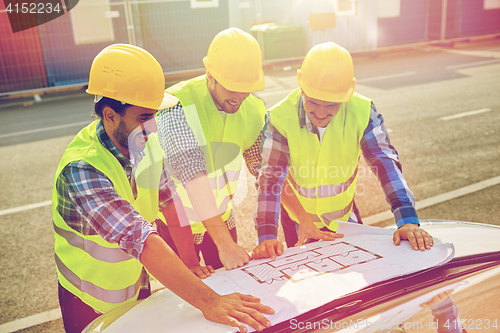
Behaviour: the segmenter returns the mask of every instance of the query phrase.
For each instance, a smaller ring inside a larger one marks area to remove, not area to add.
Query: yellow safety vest
[[[219,212],[225,221],[229,218],[231,211],[231,198],[236,192],[242,161],[242,153],[253,145],[260,134],[264,121],[266,110],[262,101],[251,95],[246,98],[236,113],[226,115],[225,123],[208,90],[206,74],[193,79],[181,82],[167,89],[167,91],[179,99],[182,105],[189,125],[196,137],[205,157],[207,176],[210,183]],[[183,186],[178,186],[177,191],[183,202],[187,215],[190,221],[193,233],[202,233],[206,230],[191,204],[188,196]]]
[[[72,229],[64,220],[57,210],[58,202],[58,195],[55,183],[52,197],[53,222],[55,241],[55,256],[58,278],[61,285],[97,311],[104,313],[126,303],[136,300],[140,289],[140,279],[143,266],[138,260],[122,251],[116,243],[112,244],[106,241],[100,235],[85,235]],[[118,160],[99,142],[96,132],[96,121],[80,131],[67,148],[57,169],[55,182],[66,165],[76,161],[85,161],[104,173],[112,182],[117,193],[125,200],[131,203],[138,212],[152,223],[158,214],[159,184],[162,168],[159,164],[163,161],[151,156],[151,146],[146,145],[145,154],[136,171],[137,187],[137,200],[134,199],[133,192],[125,172]],[[161,146],[153,149],[159,151],[161,157]]]
[[[332,230],[336,230],[337,226],[334,220],[347,221],[352,210],[354,196],[358,172],[358,164],[361,151],[360,143],[370,117],[371,100],[355,93],[347,103],[343,103],[338,113],[327,126],[321,145],[317,135],[300,126],[298,112],[298,105],[301,93],[299,88],[270,110],[270,118],[273,125],[288,141],[290,153],[290,164],[287,178],[295,194],[318,228],[326,226]],[[289,212],[292,219],[298,222],[298,219]]]

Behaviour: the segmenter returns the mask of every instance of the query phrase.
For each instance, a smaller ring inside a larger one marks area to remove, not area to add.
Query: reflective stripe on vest
[[[321,145],[317,135],[307,130],[306,126],[300,127],[297,109],[301,94],[300,89],[296,89],[284,100],[270,110],[270,118],[273,125],[288,141],[290,153],[290,164],[287,178],[295,194],[306,211],[311,217],[319,229],[326,226],[333,230],[337,227],[334,220],[347,221],[352,210],[358,172],[358,163],[361,152],[360,143],[369,120],[371,100],[355,93],[348,102],[343,104],[336,116],[332,118],[325,131]],[[297,221],[296,217],[289,212],[291,218]]]
[[[225,221],[229,218],[230,208],[231,199],[234,197],[232,195],[224,198],[222,202],[218,205],[218,213],[223,214],[221,218]],[[186,215],[190,221],[191,224],[192,222],[193,221],[200,221],[200,219],[198,215],[194,209],[186,205],[184,205],[184,210],[185,208]],[[194,232],[200,229],[196,229],[196,226],[192,226],[193,234]]]
[[[323,222],[321,221],[325,221],[325,224],[329,225],[330,223],[335,221],[333,220],[337,220],[351,211],[353,203],[353,201],[351,201],[347,206],[340,210],[327,213],[321,215],[322,219],[319,218],[318,215],[308,213],[313,222],[321,223],[322,224],[317,224],[318,227],[324,227]]]
[[[251,95],[245,99],[236,113],[226,115],[225,122],[215,104],[207,87],[206,74],[196,78],[182,82],[167,89],[167,91],[179,99],[183,107],[187,122],[195,135],[204,154],[208,179],[212,188],[219,214],[222,214],[222,219],[227,221],[231,212],[231,199],[236,191],[243,158],[242,153],[253,145],[259,135],[263,125],[266,110],[262,101]],[[177,191],[182,200],[187,215],[191,224],[193,233],[202,233],[206,230],[191,204],[187,194],[183,186],[178,186]]]
[[[76,248],[83,250],[88,254],[94,258],[101,261],[111,263],[121,262],[123,261],[130,260],[132,257],[119,249],[115,248],[102,247],[97,243],[89,239],[86,239],[73,232],[65,230],[53,224],[54,232],[65,239],[68,243],[70,245]]]
[[[137,279],[136,283],[121,290],[110,290],[102,288],[88,281],[82,280],[67,267],[64,264],[56,254],[55,259],[58,272],[62,274],[64,278],[79,290],[104,303],[117,304],[113,308],[130,299],[135,300],[141,284],[141,278]]]
[[[143,176],[142,185],[150,188],[137,187],[137,200],[134,199],[133,192],[126,174],[118,160],[104,147],[100,143],[96,134],[96,121],[80,131],[67,148],[57,169],[52,198],[56,264],[59,281],[63,287],[78,297],[84,302],[96,310],[103,313],[111,310],[123,304],[136,300],[139,292],[141,274],[143,267],[141,263],[121,250],[117,244],[111,244],[98,235],[84,235],[68,226],[57,210],[58,202],[58,196],[56,186],[57,179],[66,165],[76,161],[84,161],[90,164],[107,176],[113,184],[116,191],[123,199],[129,201],[142,216],[149,216],[154,219],[158,213],[158,183],[156,187],[145,184],[152,184],[152,180],[160,179],[162,168],[155,168],[154,158],[148,155],[152,151],[145,150],[145,155],[136,169],[143,172],[135,176]],[[148,167],[140,164],[144,162],[151,165],[152,169],[147,172]],[[150,199],[156,196],[156,203],[152,204]],[[152,177],[149,181],[146,177]]]
[[[331,185],[322,185],[316,188],[307,188],[301,187],[296,183],[292,177],[287,178],[292,186],[298,194],[304,197],[309,198],[325,198],[333,196],[338,195],[346,191],[352,184],[356,180],[358,169],[357,166],[352,176],[345,182],[339,184]]]

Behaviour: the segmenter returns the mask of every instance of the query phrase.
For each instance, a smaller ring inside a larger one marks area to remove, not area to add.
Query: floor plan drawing
[[[246,268],[241,270],[260,283],[272,284],[273,281],[281,281],[286,279],[293,282],[297,282],[314,276],[337,271],[356,265],[382,258],[382,256],[346,242],[338,242],[321,244],[321,241],[318,246],[301,253],[288,256]]]
[[[217,270],[208,277],[202,280],[205,285],[220,295],[236,293],[257,297],[262,303],[277,311],[268,318],[273,325],[280,324],[290,327],[290,320],[361,289],[390,279],[437,266],[452,259],[454,254],[454,245],[447,243],[435,244],[430,251],[414,251],[409,242],[403,242],[398,246],[394,246],[392,230],[345,222],[345,224],[340,223],[337,232],[343,234],[343,238],[332,241],[322,241],[284,249],[283,253],[275,259],[255,259],[248,262],[245,266],[229,270],[222,268]],[[107,333],[133,333],[137,332],[162,333],[168,328],[168,333],[200,332],[207,333],[232,333],[238,329],[206,320],[201,311],[182,299],[166,287],[142,301],[106,328]],[[399,319],[389,312],[387,319]],[[415,303],[418,308],[423,302]]]

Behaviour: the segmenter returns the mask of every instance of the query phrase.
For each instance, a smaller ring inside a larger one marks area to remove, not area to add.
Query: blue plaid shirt
[[[409,189],[401,171],[402,169],[396,149],[391,145],[382,115],[378,113],[372,102],[369,122],[361,141],[362,152],[372,170],[376,170],[386,197],[391,206],[398,227],[408,223],[419,223],[415,207],[415,202],[413,194]],[[264,186],[268,189],[280,189],[287,174],[290,156],[288,141],[270,122],[270,116],[268,111],[262,135],[262,162],[258,172],[258,176],[256,184],[258,191],[260,186]],[[263,190],[258,192],[256,211],[254,217],[259,239],[259,243],[267,239],[277,239],[281,191],[269,191]],[[302,95],[299,101],[298,111],[300,126],[319,136],[319,132],[309,119],[303,107]],[[356,218],[352,212],[349,220],[355,222]]]
[[[153,225],[140,216],[130,203],[117,194],[112,183],[108,177],[88,163],[81,161],[76,161],[65,166],[57,179],[56,186],[58,197],[57,210],[69,226],[75,230],[85,235],[99,235],[109,243],[117,243],[123,251],[139,260],[144,247],[145,240],[151,234],[156,232]],[[125,171],[136,196],[135,180],[133,176],[133,166],[130,160],[118,151],[106,133],[100,120],[96,127],[97,135],[101,144],[112,153],[114,157],[118,160]],[[177,195],[172,181],[166,168],[164,168],[161,178],[159,192],[159,210],[163,210]],[[140,160],[140,156],[136,156],[136,160]]]

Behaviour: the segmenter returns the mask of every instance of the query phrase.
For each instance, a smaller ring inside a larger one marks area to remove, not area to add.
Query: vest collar
[[[319,135],[319,132],[316,126],[314,125],[313,124],[305,111],[304,107],[303,106],[303,97],[301,94],[299,98],[298,109],[299,123],[301,128],[306,127],[307,130],[314,134]]]
[[[130,159],[126,157],[118,150],[109,137],[105,130],[101,120],[99,120],[96,126],[96,133],[99,141],[106,149],[110,151],[115,158],[119,161],[120,165],[124,168],[129,168],[134,165],[136,166],[142,159],[144,155],[143,151],[137,153]]]

